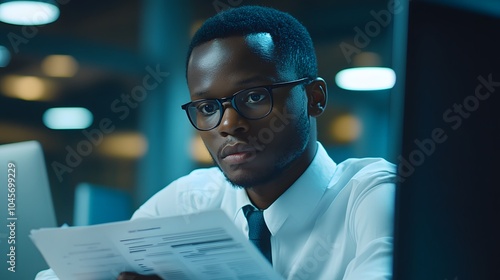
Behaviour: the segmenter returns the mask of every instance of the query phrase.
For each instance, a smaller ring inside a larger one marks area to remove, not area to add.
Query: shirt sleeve
[[[393,240],[394,216],[395,184],[391,183],[384,183],[369,189],[360,196],[351,213],[350,224],[352,236],[356,243],[356,254],[354,259],[350,261],[344,276],[344,280],[371,279],[392,279]]]
[[[163,216],[170,216],[188,214],[210,209],[219,208],[221,204],[224,194],[224,178],[215,166],[214,168],[200,169],[194,170],[188,175],[180,178],[174,181],[154,195],[147,201],[133,214],[132,219]]]
[[[177,194],[177,182],[175,181],[169,185],[161,190],[150,198],[135,211],[131,218],[131,219],[156,217],[161,216],[175,215],[177,212],[177,204],[176,200]]]

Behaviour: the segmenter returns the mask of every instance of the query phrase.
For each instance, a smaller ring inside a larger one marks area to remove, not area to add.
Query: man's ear
[[[327,87],[326,83],[323,78],[318,77],[311,82],[306,86],[306,90],[308,99],[308,112],[310,116],[316,117],[322,114],[326,107],[327,99]]]

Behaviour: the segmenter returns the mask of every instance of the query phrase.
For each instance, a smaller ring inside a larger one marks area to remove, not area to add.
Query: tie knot
[[[256,240],[254,239],[259,239],[263,237],[269,236],[269,231],[265,222],[263,214],[263,211],[255,209],[250,209],[247,213],[246,215],[248,223],[249,229],[249,239]]]

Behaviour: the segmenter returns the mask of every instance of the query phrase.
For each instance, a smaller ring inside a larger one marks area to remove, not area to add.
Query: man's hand
[[[132,272],[123,272],[118,275],[117,280],[161,280],[163,279],[156,275],[142,275]]]

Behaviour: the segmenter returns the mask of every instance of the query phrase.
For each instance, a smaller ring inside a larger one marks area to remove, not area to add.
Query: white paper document
[[[262,255],[235,226],[221,209],[182,216],[153,218],[81,227],[53,228],[31,231],[31,238],[42,254],[47,262],[60,279],[69,279],[82,280],[115,279],[120,272],[128,271],[143,274],[155,274],[165,279],[282,279]]]

